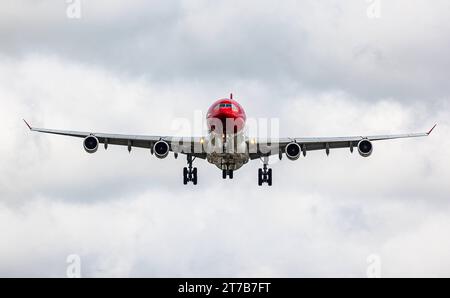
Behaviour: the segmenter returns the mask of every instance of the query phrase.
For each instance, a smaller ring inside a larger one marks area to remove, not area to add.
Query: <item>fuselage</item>
[[[230,98],[220,99],[213,103],[208,110],[207,115],[208,138],[205,141],[207,142],[206,146],[210,148],[217,148],[213,150],[207,156],[208,161],[223,170],[236,170],[242,167],[249,160],[249,156],[244,133],[246,121],[246,115],[244,109],[237,101],[233,100],[231,94]]]

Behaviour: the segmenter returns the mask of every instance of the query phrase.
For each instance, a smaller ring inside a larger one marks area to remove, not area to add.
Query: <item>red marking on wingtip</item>
[[[435,124],[428,133],[428,135],[430,135],[437,125],[438,124]]]
[[[23,120],[29,129],[32,130],[32,128],[29,124],[24,118]]]

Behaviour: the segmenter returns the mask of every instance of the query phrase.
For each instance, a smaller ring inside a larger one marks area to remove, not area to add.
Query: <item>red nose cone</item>
[[[245,112],[241,105],[237,102],[231,99],[221,99],[217,101],[209,108],[207,116],[208,127],[210,131],[214,131],[218,133],[236,133],[242,131],[245,125],[246,117]]]

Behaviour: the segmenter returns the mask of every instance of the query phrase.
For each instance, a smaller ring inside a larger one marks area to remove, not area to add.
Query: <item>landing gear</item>
[[[194,185],[197,185],[197,168],[193,168],[192,174],[193,172],[193,176],[192,180]]]
[[[270,186],[272,186],[272,169],[268,169],[268,157],[264,157],[263,162],[263,168],[258,169],[258,185],[261,186],[262,186],[263,183],[267,183]]]
[[[225,179],[226,179],[228,175],[229,179],[233,179],[233,170],[229,170],[223,169],[222,172],[222,178]]]
[[[183,184],[186,185],[187,185],[188,181],[188,170],[185,166],[183,169]]]
[[[187,159],[188,167],[184,167],[183,170],[183,184],[185,185],[189,182],[193,182],[194,185],[197,185],[197,168],[194,167],[193,169],[192,164],[195,159],[196,158],[193,159],[191,155],[187,155]]]

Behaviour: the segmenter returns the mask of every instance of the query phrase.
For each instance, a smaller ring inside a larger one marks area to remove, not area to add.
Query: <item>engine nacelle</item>
[[[156,142],[153,147],[153,151],[156,157],[160,159],[166,158],[168,156],[170,149],[169,144],[166,142],[161,140],[161,141]]]
[[[301,152],[301,148],[300,145],[294,142],[290,143],[286,146],[285,151],[287,158],[291,160],[297,160],[300,156]]]
[[[358,146],[357,144],[359,154],[364,157],[368,157],[372,154],[373,150],[373,147],[372,142],[366,139],[362,139],[364,140],[359,141]]]
[[[91,154],[96,152],[98,149],[99,142],[97,138],[94,136],[90,135],[85,138],[83,142],[83,145],[86,152]]]

